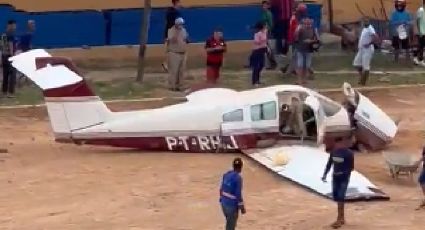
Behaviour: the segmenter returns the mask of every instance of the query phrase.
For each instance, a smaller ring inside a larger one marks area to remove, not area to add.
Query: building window
[[[276,102],[272,101],[273,102],[262,103],[264,104],[255,105],[251,106],[251,119],[252,121],[269,120],[275,120],[276,118]]]
[[[223,122],[232,122],[243,121],[243,110],[241,109],[240,109],[224,114],[223,117]]]

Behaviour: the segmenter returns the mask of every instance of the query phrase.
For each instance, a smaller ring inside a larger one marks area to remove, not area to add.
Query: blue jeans
[[[252,84],[259,84],[260,82],[260,76],[265,64],[265,57],[267,50],[267,48],[259,48],[261,49],[257,49],[253,50],[250,59],[250,63],[252,70]]]
[[[225,230],[235,230],[236,228],[237,221],[238,217],[238,211],[239,211],[238,207],[230,206],[228,206],[221,204],[223,213],[226,219],[226,221]]]
[[[425,186],[425,167],[420,174],[419,179],[418,177],[418,181],[421,186]]]

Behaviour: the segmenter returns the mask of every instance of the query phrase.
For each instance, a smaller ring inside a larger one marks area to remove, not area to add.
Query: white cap
[[[176,19],[175,22],[176,25],[183,25],[185,23],[183,18],[180,17]]]

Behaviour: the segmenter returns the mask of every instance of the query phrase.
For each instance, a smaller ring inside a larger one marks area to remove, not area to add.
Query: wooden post
[[[333,0],[328,0],[328,13],[329,25],[329,29],[331,33],[333,30],[334,25],[333,4]]]
[[[142,21],[142,26],[140,34],[139,54],[138,55],[138,68],[136,81],[139,82],[143,82],[145,65],[145,56],[148,39],[149,27],[150,23],[151,5],[151,0],[144,0],[144,5]]]

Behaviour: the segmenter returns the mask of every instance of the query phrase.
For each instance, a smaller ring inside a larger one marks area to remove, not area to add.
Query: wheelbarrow
[[[385,160],[390,171],[390,173],[393,179],[397,179],[399,175],[404,175],[409,176],[413,181],[413,176],[418,170],[420,164],[420,160],[409,154],[402,153],[398,152],[383,152],[383,156]]]

